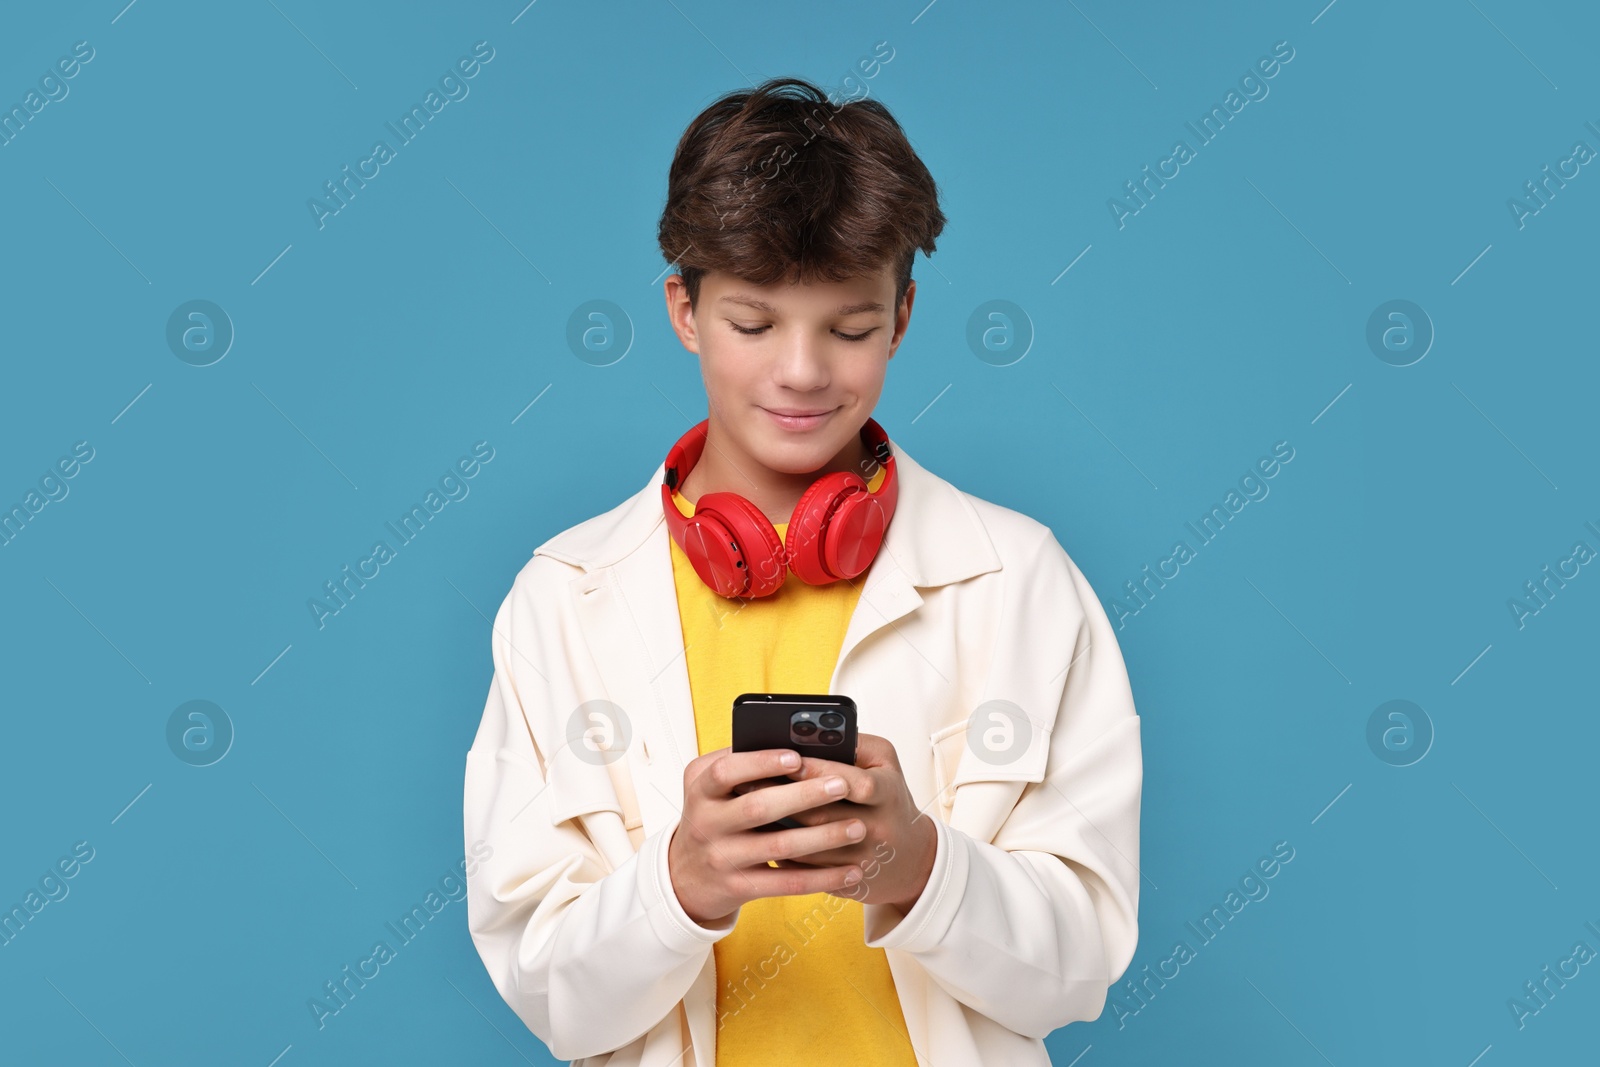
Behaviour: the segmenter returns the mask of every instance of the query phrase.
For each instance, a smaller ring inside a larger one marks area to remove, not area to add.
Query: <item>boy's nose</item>
[[[799,391],[809,391],[826,386],[830,379],[822,344],[813,338],[797,336],[789,340],[780,355],[777,376],[780,384]]]

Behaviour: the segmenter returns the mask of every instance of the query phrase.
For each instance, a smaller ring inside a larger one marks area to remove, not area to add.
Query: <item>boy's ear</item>
[[[894,328],[895,332],[890,348],[888,358],[892,359],[905,335],[908,328],[915,296],[916,283],[913,279],[908,285],[906,293],[896,311],[896,316]]]
[[[669,321],[681,344],[690,352],[698,355],[698,333],[694,318],[694,311],[689,298],[687,287],[681,275],[675,273],[664,281],[664,295]]]

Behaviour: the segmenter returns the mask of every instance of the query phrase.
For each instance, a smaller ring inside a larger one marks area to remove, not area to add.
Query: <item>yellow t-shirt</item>
[[[743,1067],[781,1062],[796,1067],[858,1063],[915,1067],[916,1061],[884,950],[865,946],[862,905],[857,901],[819,894],[759,898],[743,905],[735,929],[713,946],[717,977],[717,1067]],[[681,548],[672,540],[671,551],[700,754],[731,745],[732,699],[744,692],[827,693],[850,617],[860,593],[860,579],[812,587],[790,572],[776,594],[756,599],[725,599],[703,584]],[[676,492],[672,497],[681,512],[691,516],[695,507]],[[880,466],[867,486],[876,491],[886,470]],[[774,525],[782,539],[787,523]]]

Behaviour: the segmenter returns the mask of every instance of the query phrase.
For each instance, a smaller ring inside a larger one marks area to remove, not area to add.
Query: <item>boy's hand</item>
[[[768,861],[821,853],[860,841],[865,830],[861,820],[827,820],[793,829],[760,831],[753,828],[836,800],[827,787],[837,780],[840,796],[850,788],[848,780],[817,770],[804,781],[789,781],[736,795],[734,787],[768,778],[799,774],[800,758],[788,750],[776,749],[739,753],[723,748],[693,759],[685,769],[683,814],[668,844],[669,872],[674,892],[687,915],[702,926],[727,916],[747,901],[763,897],[845,890],[860,881],[863,871],[849,858],[827,866],[813,863],[786,869],[770,866]],[[842,774],[857,769],[832,761],[809,761],[835,768]]]
[[[828,890],[836,895],[867,902],[891,904],[908,911],[922,893],[933,866],[937,837],[932,818],[917,810],[891,741],[878,735],[858,734],[857,764],[853,766],[826,759],[804,758],[800,770],[791,776],[804,784],[838,775],[848,782],[847,796],[793,817],[808,828],[863,822],[867,834],[854,843],[819,850],[798,860],[782,860],[781,867],[801,870],[813,865],[826,865],[822,869],[835,871],[840,863],[859,864],[867,880],[843,891]]]

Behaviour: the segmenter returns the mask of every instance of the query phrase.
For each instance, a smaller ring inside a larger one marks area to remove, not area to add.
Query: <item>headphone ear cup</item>
[[[702,495],[695,503],[695,514],[688,519],[691,525],[704,514],[708,520],[708,533],[713,532],[718,541],[702,546],[701,558],[719,565],[708,568],[714,573],[721,569],[720,581],[708,578],[694,555],[690,557],[703,581],[725,597],[765,597],[777,591],[786,579],[785,549],[771,523],[756,505],[734,492],[714,492]]]
[[[840,572],[829,561],[839,555],[840,532],[837,523],[838,512],[846,501],[867,493],[866,483],[853,471],[838,471],[824,475],[810,486],[797,504],[785,536],[790,568],[804,581],[812,585],[826,584],[844,577],[855,577]]]
[[[863,489],[842,499],[829,521],[822,544],[822,562],[829,572],[841,578],[853,580],[869,567],[882,545],[890,516],[882,501]]]
[[[695,515],[686,517],[679,544],[702,583],[723,597],[741,596],[747,582],[746,572],[732,537],[724,524],[714,515],[697,508]]]

